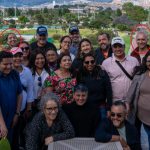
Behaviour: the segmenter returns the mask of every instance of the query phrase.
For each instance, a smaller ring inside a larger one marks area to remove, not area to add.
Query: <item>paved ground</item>
[[[146,134],[144,129],[142,125],[141,134],[142,132],[141,136],[142,150],[149,150],[148,145],[148,141],[147,134]]]

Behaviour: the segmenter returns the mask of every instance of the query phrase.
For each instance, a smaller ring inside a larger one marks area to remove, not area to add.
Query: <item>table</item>
[[[74,139],[65,140],[54,142],[50,144],[49,143],[48,150],[123,150],[122,146],[121,146],[120,142],[113,142],[105,143],[95,142],[94,138],[72,138]]]

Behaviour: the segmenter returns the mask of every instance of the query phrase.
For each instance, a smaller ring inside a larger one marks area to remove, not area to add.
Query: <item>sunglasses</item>
[[[113,47],[115,48],[120,47],[118,48],[123,48],[123,45],[119,44],[114,44]]]
[[[39,86],[41,87],[42,85],[42,78],[40,77],[38,77],[38,82],[39,80],[38,85]]]
[[[96,63],[95,62],[95,60],[90,60],[92,61],[85,61],[84,63],[88,65],[89,64],[91,63],[92,64]]]
[[[111,112],[111,117],[113,117],[118,116],[116,117],[120,118],[124,115],[120,113],[115,113]]]
[[[29,47],[21,47],[22,51],[28,51],[29,49]]]

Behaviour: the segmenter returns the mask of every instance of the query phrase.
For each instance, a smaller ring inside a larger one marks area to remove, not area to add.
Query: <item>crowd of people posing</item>
[[[141,150],[141,144],[140,140],[141,132],[141,125],[143,125],[148,136],[149,146],[150,144],[150,90],[150,47],[148,44],[148,36],[145,32],[141,31],[137,33],[135,38],[137,46],[130,55],[125,55],[125,41],[120,37],[116,37],[110,38],[109,34],[105,33],[100,33],[98,37],[98,48],[94,51],[91,41],[87,38],[81,38],[80,32],[78,26],[71,26],[69,29],[69,34],[60,38],[60,48],[57,50],[55,46],[47,41],[48,32],[45,26],[39,26],[36,31],[36,41],[30,44],[26,41],[22,41],[18,44],[17,36],[13,33],[9,33],[7,37],[7,47],[0,52],[0,138],[7,137],[11,145],[12,150],[42,150],[46,149],[50,143],[75,137],[93,137],[98,142],[111,142],[120,141],[124,150]]]

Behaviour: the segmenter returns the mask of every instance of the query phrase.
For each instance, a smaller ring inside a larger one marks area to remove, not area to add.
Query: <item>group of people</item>
[[[13,33],[7,34],[7,44],[9,45],[0,52],[0,138],[7,137],[13,150],[19,150],[23,149],[30,150],[37,150],[46,149],[49,144],[56,141],[77,137],[94,137],[97,142],[111,142],[120,141],[124,150],[141,150],[140,133],[142,123],[148,136],[149,146],[150,144],[150,121],[149,117],[150,111],[149,99],[150,95],[150,90],[149,86],[150,82],[150,47],[148,44],[148,36],[144,31],[139,31],[136,35],[137,48],[129,55],[125,55],[125,41],[120,37],[113,37],[112,40],[108,33],[100,33],[98,37],[98,47],[95,51],[89,38],[81,38],[80,32],[78,26],[71,26],[69,29],[69,34],[64,36],[60,40],[60,48],[56,49],[55,45],[47,41],[48,35],[47,27],[39,26],[36,31],[36,41],[30,44],[25,41],[18,42],[17,36]]]

